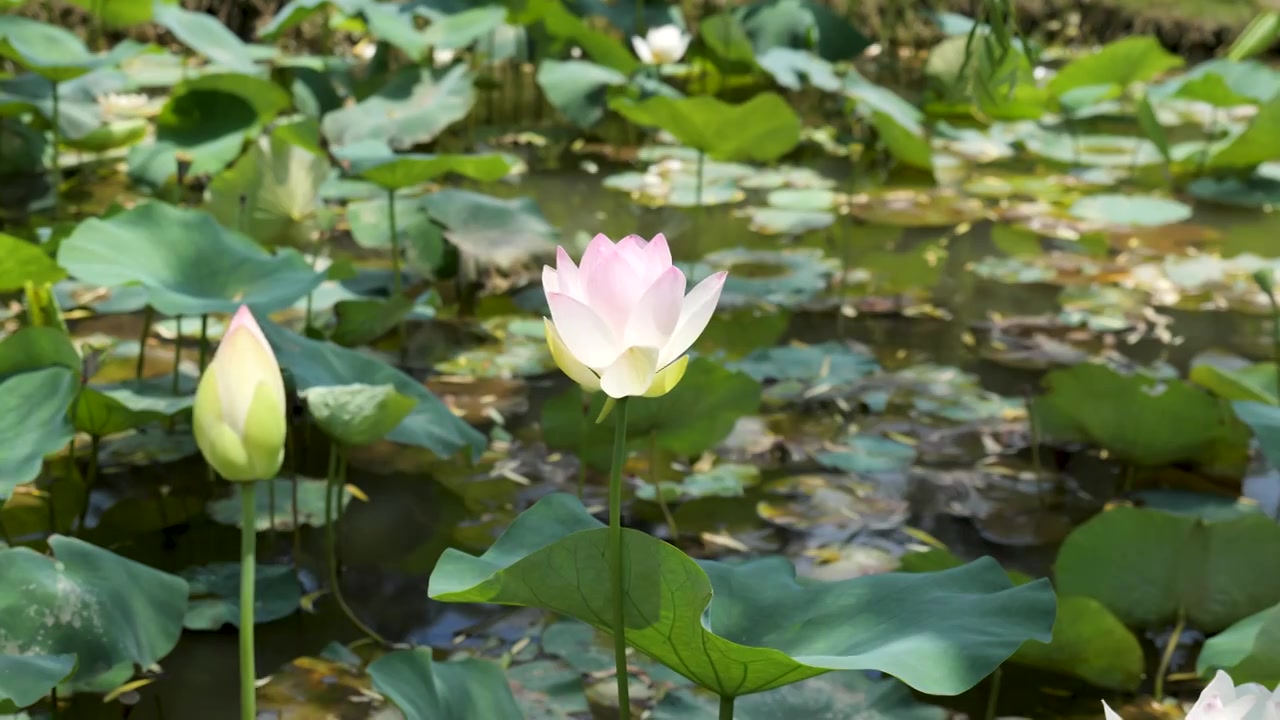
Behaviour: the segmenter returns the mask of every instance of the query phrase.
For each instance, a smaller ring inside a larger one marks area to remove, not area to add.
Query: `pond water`
[[[720,205],[705,208],[649,207],[602,185],[601,178],[630,166],[566,156],[563,163],[589,166],[539,171],[507,187],[487,188],[492,195],[531,196],[564,238],[601,231],[611,236],[667,234],[677,260],[693,261],[722,249],[816,248],[845,267],[892,275],[892,294],[849,293],[841,303],[753,317],[751,312],[727,313],[715,319],[701,350],[737,358],[760,346],[833,341],[863,343],[890,369],[936,363],[974,374],[984,389],[1015,399],[1034,394],[1055,348],[1029,348],[1023,359],[984,358],[975,351],[974,329],[994,317],[1014,318],[1058,313],[1060,286],[1052,283],[1009,283],[977,276],[972,265],[1002,254],[989,220],[927,229],[877,225],[842,216],[833,227],[786,238],[753,232],[749,220]],[[545,401],[571,387],[559,374],[546,372],[499,400],[513,442],[478,465],[440,461],[387,446],[354,457],[349,478],[369,499],[352,501],[342,517],[339,538],[347,600],[358,615],[388,639],[443,648],[454,646],[492,652],[516,642],[544,622],[539,612],[437,603],[427,598],[427,580],[436,559],[447,546],[481,552],[515,514],[549,491],[575,489],[576,463],[541,444],[539,420]],[[1049,451],[1039,460],[1062,474],[1049,485],[999,484],[999,474],[980,476],[972,462],[986,455],[973,427],[933,432],[938,461],[897,479],[904,513],[889,522],[925,531],[965,559],[992,554],[1008,568],[1047,576],[1061,537],[1121,490],[1123,468],[1086,452]],[[278,670],[268,697],[286,702],[285,719],[367,717],[352,693],[325,687],[340,683],[326,666],[286,669],[295,658],[315,656],[331,642],[353,642],[362,636],[322,593],[311,609],[258,628],[258,667]],[[127,717],[223,720],[233,712],[237,683],[235,633],[188,633],[163,664],[163,680],[141,689]],[[124,537],[90,536],[127,556],[175,573],[189,566],[236,559],[238,532],[197,512],[161,518],[155,497],[139,499]],[[1170,315],[1177,343],[1149,337],[1119,347],[1134,363],[1164,362],[1184,375],[1193,358],[1209,348],[1251,357],[1265,357],[1266,318],[1235,313],[1163,310]],[[789,536],[821,535],[826,516],[780,531],[756,514],[765,493],[750,490],[745,497],[695,500],[678,508],[683,536],[700,532],[742,537],[752,549],[812,552]],[[1095,711],[1095,697],[1065,679],[1014,670],[1007,677],[1001,706],[1035,717]],[[1272,251],[1280,217],[1200,206],[1190,223],[1223,233],[1223,254]],[[833,436],[842,424],[836,411],[778,412],[738,425],[748,443],[772,429],[788,442],[809,443]],[[206,496],[201,463],[164,464],[161,478],[109,470],[95,507],[107,508],[154,482]],[[861,533],[857,553],[831,566],[827,579],[870,571],[885,562],[883,554],[912,539],[887,527]],[[305,593],[323,587],[325,569],[321,532],[306,526],[298,550]],[[288,563],[294,555],[293,534],[287,528],[260,541],[260,561]],[[324,477],[327,451],[316,436],[296,461],[303,476]],[[80,696],[72,706],[76,717],[118,717],[122,709]],[[666,528],[650,502],[631,508],[638,526],[662,535]],[[1012,419],[1005,427],[984,428],[989,440],[1011,433],[1011,445],[1026,445],[1026,422]],[[417,323],[410,346],[434,342],[451,332]],[[956,708],[977,711],[986,701],[986,684],[955,701]],[[1025,447],[999,464],[1019,471],[1032,468],[1032,452]],[[602,507],[604,474],[591,471],[586,495]],[[139,315],[106,329],[126,338],[135,336]],[[695,556],[721,556],[723,546],[684,543]],[[891,427],[922,440],[929,431],[905,419]],[[786,273],[766,262],[743,273],[768,278]],[[833,162],[815,157],[811,166],[830,172]],[[939,262],[924,261],[921,253],[939,250]],[[1275,479],[1252,490],[1268,495]]]

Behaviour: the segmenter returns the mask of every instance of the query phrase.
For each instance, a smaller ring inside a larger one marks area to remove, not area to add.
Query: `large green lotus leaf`
[[[685,457],[696,457],[726,437],[740,417],[757,412],[760,402],[760,384],[745,374],[727,369],[708,359],[698,358],[690,361],[683,379],[671,392],[660,398],[635,398],[628,400],[628,444],[633,451],[647,448],[652,435],[659,447]],[[594,422],[603,408],[604,398],[598,395],[591,400],[590,407],[584,407],[580,390],[575,388],[547,402],[542,414],[543,436],[548,445],[561,450],[585,453],[585,461],[597,468],[608,470],[616,412],[600,424]]]
[[[1280,680],[1280,605],[1276,605],[1243,619],[1206,641],[1197,657],[1196,670],[1201,676],[1209,676],[1219,670],[1227,671],[1235,683],[1260,683],[1273,688]]]
[[[393,367],[365,354],[330,343],[306,338],[267,321],[261,321],[261,328],[273,347],[279,363],[292,372],[299,392],[317,387],[365,384],[390,384],[398,393],[418,401],[412,410],[386,438],[394,442],[425,448],[442,457],[449,457],[468,447],[475,456],[487,446],[485,437],[453,414],[449,408],[417,381]]]
[[[676,548],[642,532],[624,529],[624,563],[628,570],[627,636],[629,644],[717,694],[736,696],[765,691],[834,670],[878,670],[895,676],[924,693],[953,695],[967,690],[997,667],[1027,639],[1049,640],[1055,605],[1052,590],[1045,579],[1014,588],[996,561],[985,558],[955,570],[924,574],[879,574],[836,583],[799,585],[790,561],[775,556],[732,565],[708,561],[697,563]],[[574,497],[558,494],[546,497],[520,516],[486,554],[476,558],[450,548],[441,557],[431,577],[429,593],[433,599],[454,602],[481,602],[538,607],[565,614],[608,630],[611,604],[606,530]]]
[[[208,211],[225,227],[240,231],[266,246],[308,244],[316,228],[317,215],[323,206],[318,190],[330,174],[330,163],[325,155],[313,153],[273,133],[270,137],[260,137],[234,165],[214,178],[208,189],[209,198]]]
[[[120,42],[108,53],[99,55],[92,53],[75,34],[66,29],[14,14],[0,15],[0,55],[16,62],[31,71],[54,82],[71,80],[98,68],[112,66],[143,51],[146,46],[133,41]]]
[[[264,40],[273,41],[283,32],[301,23],[316,13],[331,8],[343,16],[354,16],[374,0],[292,0],[279,9],[268,23],[259,29],[258,36]]]
[[[543,216],[535,200],[525,197],[506,199],[461,189],[447,188],[424,197],[422,201],[430,215],[446,228],[444,237],[460,250],[483,262],[501,267],[508,267],[536,255],[554,252],[557,231]]]
[[[1189,380],[1200,385],[1219,397],[1231,401],[1249,401],[1274,405],[1280,405],[1280,394],[1277,387],[1277,368],[1274,362],[1254,364],[1236,369],[1229,369],[1206,363],[1194,364],[1188,375]]]
[[[9,497],[16,486],[32,481],[39,475],[45,456],[67,445],[73,435],[73,428],[67,417],[68,408],[78,389],[78,382],[75,372],[62,367],[49,367],[44,369],[16,374],[0,382],[0,436],[5,440],[0,446],[0,499]]]
[[[207,12],[185,10],[182,6],[157,3],[154,12],[154,21],[171,32],[178,40],[214,64],[235,71],[255,74],[259,72],[254,60],[268,59],[276,54],[273,48],[264,53],[262,47],[247,45],[215,16]]]
[[[498,154],[453,154],[395,153],[381,140],[365,140],[335,149],[334,156],[345,165],[346,172],[374,183],[387,190],[397,190],[428,182],[452,173],[480,181],[494,181],[503,178],[514,168],[516,160],[512,157]]]
[[[100,437],[127,431],[147,424],[165,419],[167,414],[146,409],[135,410],[120,400],[92,387],[86,387],[81,391],[74,404],[75,408],[73,420],[76,429],[92,436]]]
[[[880,140],[899,161],[914,167],[932,169],[932,150],[923,125],[924,115],[913,105],[889,89],[868,81],[856,72],[852,72],[845,76],[843,93],[855,101],[858,112],[870,121],[878,133]]]
[[[43,326],[30,326],[21,329],[0,341],[0,380],[17,373],[57,366],[80,373],[82,360],[67,334],[58,328]]]
[[[217,631],[225,625],[239,626],[240,564],[235,562],[220,562],[207,565],[191,567],[182,572],[182,576],[189,584],[190,599],[184,618],[184,627],[193,630]],[[296,569],[288,565],[270,565],[256,564],[255,570],[254,624],[263,624],[289,616],[299,608],[302,596]]]
[[[266,79],[235,73],[196,76],[178,85],[156,120],[156,141],[154,145],[135,148],[138,156],[130,155],[130,174],[141,178],[154,185],[164,184],[176,171],[176,155],[179,151],[190,156],[192,174],[215,173],[230,165],[241,153],[246,138],[252,137],[277,114],[290,105],[290,96],[284,89]]]
[[[861,673],[837,672],[816,677],[769,691],[736,699],[733,710],[733,720],[779,720],[783,718],[834,720],[943,720],[949,716],[945,708],[923,703],[914,697],[909,689],[901,683],[890,679],[875,679]],[[648,716],[649,720],[716,720],[720,717],[717,697],[694,690],[678,690],[665,695]]]
[[[1080,595],[1095,598],[1129,626],[1160,627],[1173,622],[1181,609],[1194,627],[1211,634],[1280,601],[1280,575],[1257,572],[1272,558],[1280,556],[1280,526],[1260,512],[1238,512],[1220,519],[1147,508],[1119,507],[1099,514],[1073,531],[1063,543],[1055,567],[1057,589],[1064,595]]]
[[[431,274],[443,259],[445,247],[444,230],[432,217],[422,197],[402,193],[395,196],[396,230],[400,246],[404,251],[410,265],[425,274]],[[388,210],[388,200],[385,196],[352,202],[347,205],[347,219],[353,239],[361,247],[373,249],[391,248],[391,237]],[[359,336],[368,337],[376,328],[365,330],[352,326]],[[395,321],[374,336],[378,336],[394,325]],[[352,303],[377,302],[372,300],[353,300]],[[407,312],[412,306],[412,300],[406,297],[410,306],[403,309]],[[388,298],[387,303],[396,303],[396,298]]]
[[[75,679],[87,681],[122,664],[149,666],[167,655],[178,644],[187,605],[188,585],[183,579],[129,560],[100,547],[69,537],[54,535],[47,539],[54,558],[21,547],[0,551],[0,575],[6,579],[0,590],[0,641],[6,648],[6,654],[37,655],[76,654],[78,662]]]
[[[379,658],[369,665],[368,672],[375,689],[394,703],[404,714],[406,720],[512,720],[524,717],[499,666],[487,660],[470,658],[449,662],[434,662],[430,647],[392,652]]]
[[[1220,79],[1231,93],[1249,98],[1252,102],[1266,103],[1280,93],[1280,73],[1263,63],[1256,61],[1240,61],[1223,58],[1217,58],[1198,64],[1186,72],[1151,86],[1148,91],[1153,99],[1165,99],[1178,96],[1186,97],[1190,95],[1194,98],[1194,93],[1183,93],[1183,87],[1207,76]]]
[[[1145,82],[1162,73],[1182,66],[1185,62],[1182,58],[1167,51],[1157,38],[1149,36],[1135,36],[1121,39],[1105,45],[1099,52],[1088,54],[1071,62],[1060,70],[1048,84],[1048,91],[1058,98],[1075,88],[1097,85],[1117,85],[1124,87],[1136,82]]]
[[[151,21],[154,15],[154,9],[168,5],[176,4],[179,0],[111,0],[107,2],[100,0],[69,0],[95,16],[108,27],[119,28],[127,27]]]
[[[1142,645],[1134,634],[1114,614],[1098,601],[1089,597],[1069,595],[1059,597],[1052,641],[1045,643],[1030,639],[1010,658],[1010,662],[1081,678],[1098,687],[1128,691],[1135,690],[1141,682],[1146,668]],[[910,572],[930,572],[962,566],[964,562],[946,550],[933,549],[925,552],[909,553],[902,558],[902,570]],[[1008,574],[1013,583],[1021,586],[1034,578],[1011,570]]]
[[[1252,430],[1265,457],[1274,468],[1280,468],[1280,408],[1274,404],[1254,401],[1234,401],[1232,405],[1235,415]]]
[[[1062,440],[1084,440],[1107,449],[1121,461],[1144,466],[1157,466],[1199,459],[1215,442],[1239,434],[1215,399],[1189,383],[1179,380],[1162,380],[1139,374],[1125,375],[1105,365],[1084,364],[1051,372],[1043,379],[1048,392],[1037,398],[1033,408],[1045,436]]]
[[[0,267],[0,292],[19,290],[23,288],[26,282],[32,282],[38,285],[46,283],[54,283],[66,277],[66,272],[38,245],[4,233],[0,233],[0,257],[4,257],[4,263]]]
[[[488,37],[504,23],[507,15],[507,9],[500,5],[488,5],[460,10],[450,14],[433,17],[430,24],[422,34],[422,41],[429,47],[436,49],[458,50],[467,48],[478,41]]]
[[[351,384],[353,385],[312,387],[302,392],[311,417],[327,435],[347,445],[360,446],[371,444],[381,439],[398,426],[417,404],[416,399],[400,394],[391,384],[381,385]]]
[[[610,107],[634,123],[667,131],[683,144],[700,151],[717,160],[771,162],[787,154],[799,144],[802,125],[799,117],[788,102],[774,92],[756,94],[750,101],[734,105],[706,95],[678,99],[659,95],[638,102],[624,97],[612,98]]]
[[[1248,169],[1261,163],[1280,158],[1280,97],[1276,97],[1260,106],[1258,113],[1244,130],[1212,145],[1211,152],[1205,167],[1216,169]],[[1198,152],[1194,154],[1183,163],[1188,170],[1203,165]]]
[[[806,84],[827,92],[838,92],[841,86],[841,81],[831,63],[807,50],[800,50],[787,47],[772,47],[762,53],[755,58],[758,65],[773,76],[774,80],[781,86],[790,90],[801,91]]]
[[[813,0],[763,0],[735,10],[757,53],[762,54],[771,48],[786,48],[812,50],[827,61],[837,62],[855,59],[871,44],[870,40],[851,25],[849,21],[824,4]]]
[[[527,27],[539,22],[547,33],[559,40],[564,47],[575,46],[580,47],[588,58],[595,62],[630,76],[641,65],[630,48],[620,42],[612,34],[593,28],[583,19],[566,8],[562,0],[520,0],[508,4],[509,10],[508,22]]]
[[[77,666],[75,654],[49,655],[32,655],[6,654],[0,656],[0,712],[14,712],[18,709],[29,706],[37,702],[71,675]]]
[[[111,287],[137,282],[146,288],[149,304],[167,315],[195,315],[233,312],[243,303],[262,314],[288,307],[319,285],[324,275],[315,272],[297,252],[285,247],[271,254],[245,236],[222,227],[209,214],[153,201],[104,219],[91,218],[81,223],[60,245],[58,262],[80,281]]]
[[[549,58],[541,62],[535,76],[535,80],[549,103],[581,129],[591,128],[603,118],[607,107],[607,88],[626,85],[628,77],[615,69],[583,60],[557,60]]]
[[[466,64],[459,64],[438,75],[427,68],[414,66],[403,68],[392,75],[380,90],[355,105],[329,113],[322,120],[323,133],[333,146],[347,145],[364,140],[381,140],[397,151],[433,140],[452,124],[466,117],[475,102],[474,78]]]

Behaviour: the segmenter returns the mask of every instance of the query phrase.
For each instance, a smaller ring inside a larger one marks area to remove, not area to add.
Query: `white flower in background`
[[[151,100],[147,95],[140,93],[109,93],[95,97],[102,114],[108,119],[138,117],[143,116]]]
[[[436,68],[442,68],[451,65],[458,54],[458,49],[433,48],[432,53],[432,59],[433,63]]]
[[[1220,670],[1209,685],[1204,689],[1195,704],[1186,716],[1186,720],[1280,720],[1280,689],[1274,694],[1255,682],[1236,687],[1228,674]],[[1106,720],[1123,720],[1123,718],[1103,702]]]
[[[664,65],[678,62],[685,54],[693,37],[676,25],[670,24],[649,29],[644,38],[638,36],[632,37],[632,45],[638,57],[646,64]]]

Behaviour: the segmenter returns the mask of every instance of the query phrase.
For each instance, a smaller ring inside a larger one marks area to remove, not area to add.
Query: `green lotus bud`
[[[287,430],[285,393],[281,371],[270,345],[247,307],[243,305],[237,312],[199,383],[193,413],[193,425],[196,442],[207,462],[224,478],[231,481],[252,481],[274,479],[282,464]]]

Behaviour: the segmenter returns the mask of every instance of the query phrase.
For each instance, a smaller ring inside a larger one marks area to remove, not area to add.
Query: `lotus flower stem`
[[[1178,644],[1186,623],[1186,613],[1183,608],[1179,608],[1175,625],[1165,646],[1159,662],[1154,680],[1153,697],[1158,702],[1164,698],[1164,684],[1173,654]]]
[[[991,683],[985,715],[985,720],[996,720],[1000,693],[1001,689],[1002,673],[1001,668],[997,667],[991,675]]]
[[[734,705],[735,697],[731,696],[720,696],[719,709],[719,720],[733,720],[734,714]]]
[[[395,206],[395,190],[387,190],[388,216],[393,274],[393,293],[398,297],[401,292],[400,255]]]
[[[660,479],[658,471],[657,431],[650,431],[649,445],[650,484],[655,488],[655,497],[666,522],[672,542],[675,542],[679,534],[676,522],[669,508],[660,484]]]
[[[52,81],[52,96],[51,101],[52,105],[51,120],[53,180],[54,184],[54,208],[58,207],[60,201],[62,178],[61,168],[59,164],[58,151],[60,140],[60,115],[59,82]]]
[[[239,650],[241,706],[241,720],[256,720],[256,680],[254,646],[256,556],[256,482],[243,482],[240,489],[242,508],[241,531],[241,562],[239,636]]]
[[[701,213],[702,203],[704,169],[705,153],[699,149],[697,157],[696,174],[695,204]]]
[[[618,399],[616,406],[616,424],[609,489],[609,562],[613,583],[612,599],[613,629],[619,710],[619,720],[630,720],[630,707],[626,650],[624,601],[626,569],[624,565],[623,538],[621,523],[622,484],[621,477],[626,458],[626,441],[628,398]]]
[[[100,436],[96,435],[90,435],[90,452],[85,482],[85,499],[81,509],[77,530],[77,537],[82,536],[85,530],[90,503],[90,499],[98,474],[98,459]]]
[[[200,333],[199,344],[198,348],[199,354],[199,368],[202,372],[206,364],[208,348],[208,314],[201,314]]]
[[[150,333],[151,326],[154,320],[154,308],[148,304],[145,309],[142,327],[139,336],[139,346],[135,369],[135,380],[141,381],[145,371],[146,357],[145,352],[147,339]]]
[[[171,394],[176,396],[178,394],[179,380],[179,368],[180,364],[183,338],[182,331],[182,316],[180,315],[175,317],[175,340],[173,358],[173,364],[171,376]]]
[[[379,634],[360,620],[347,603],[342,593],[339,575],[339,563],[337,553],[337,514],[334,510],[335,494],[339,499],[336,504],[340,507],[340,501],[343,486],[340,480],[345,474],[345,459],[341,457],[339,446],[334,442],[331,446],[325,504],[326,551],[329,568],[331,591],[341,610],[355,627],[371,639],[383,646],[389,646],[388,642]]]
[[[268,518],[269,522],[267,531],[269,552],[275,550],[276,534],[276,524],[275,519],[276,501],[275,484],[274,479],[267,482],[268,498]]]
[[[299,519],[298,500],[299,490],[296,429],[291,421],[286,437],[287,453],[289,460],[289,468],[291,483],[291,508],[293,531],[293,538],[292,553],[296,572],[299,565],[299,560],[301,556],[301,532]]]

